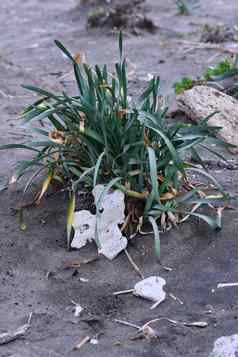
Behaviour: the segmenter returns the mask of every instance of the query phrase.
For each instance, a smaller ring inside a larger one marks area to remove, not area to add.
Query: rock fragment
[[[237,147],[230,149],[234,153],[238,153],[238,101],[232,97],[217,90],[211,87],[202,85],[200,86],[196,86],[191,89],[185,91],[177,97],[177,102],[178,108],[182,111],[192,120],[198,122],[203,119],[216,112],[208,121],[208,125],[221,127],[218,136],[226,142]]]
[[[235,335],[227,336],[223,336],[219,338],[215,341],[213,350],[209,356],[210,357],[237,357],[238,355],[238,334],[233,334]]]

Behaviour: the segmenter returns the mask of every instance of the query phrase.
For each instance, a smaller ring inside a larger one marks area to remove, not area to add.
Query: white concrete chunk
[[[74,221],[73,225],[75,230],[75,233],[74,238],[71,244],[71,247],[79,249],[86,245],[87,243],[92,241],[94,239],[95,235],[96,217],[86,210],[80,210],[82,211],[75,212],[74,215]]]
[[[237,357],[238,355],[238,334],[236,334],[229,336],[225,336],[221,337],[215,341],[213,350],[209,356],[210,357]]]
[[[162,287],[166,285],[166,281],[163,278],[155,276],[151,276],[151,277],[145,279],[135,284],[134,291],[135,289],[134,294],[136,295],[152,301],[158,303],[158,304],[164,301],[166,297],[166,292],[162,289],[164,288]]]
[[[125,194],[118,190],[107,192],[102,200],[102,204],[101,205],[102,211],[99,215],[99,219],[96,219],[96,215],[91,214],[89,211],[82,210],[82,211],[75,212],[74,219],[74,223],[75,235],[73,240],[71,246],[79,249],[87,244],[88,241],[95,240],[96,230],[96,224],[101,249],[98,251],[112,261],[119,253],[127,247],[127,238],[122,235],[118,225],[123,223],[125,218]],[[101,185],[97,185],[92,192],[96,203],[105,186]]]

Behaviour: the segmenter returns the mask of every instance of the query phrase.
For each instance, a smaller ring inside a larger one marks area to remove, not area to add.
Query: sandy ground
[[[90,259],[96,256],[95,246],[89,246],[79,252],[67,252],[65,248],[65,216],[66,196],[60,195],[51,197],[39,207],[28,211],[26,217],[28,228],[24,233],[19,231],[14,209],[21,195],[21,185],[15,191],[0,191],[0,331],[17,328],[27,320],[29,313],[33,312],[31,327],[25,337],[0,348],[0,356],[29,357],[88,356],[129,357],[133,356],[188,357],[208,357],[215,339],[221,336],[237,333],[237,320],[238,316],[237,297],[238,288],[216,289],[217,282],[236,282],[238,251],[237,236],[238,220],[236,211],[226,211],[223,221],[224,227],[220,233],[212,232],[202,224],[193,221],[162,237],[162,264],[158,264],[155,257],[152,237],[139,237],[132,242],[129,251],[146,276],[159,275],[167,280],[166,290],[182,300],[183,306],[168,296],[165,302],[152,312],[148,302],[130,295],[115,297],[111,294],[115,291],[129,289],[140,279],[123,254],[111,263],[103,258],[83,266],[77,271],[63,269],[66,261]],[[75,10],[74,2],[61,0],[1,0],[0,5],[0,74],[1,144],[19,141],[31,134],[19,125],[19,112],[33,99],[32,95],[21,88],[21,84],[35,84],[57,89],[72,88],[72,79],[70,75],[60,78],[71,70],[70,66],[53,44],[53,39],[59,39],[75,53],[85,53],[90,63],[113,63],[117,53],[115,38],[99,30],[85,31],[85,13]],[[147,0],[148,14],[160,28],[156,35],[130,36],[125,38],[125,46],[129,59],[136,67],[133,93],[144,87],[147,73],[160,73],[164,92],[168,92],[174,81],[182,75],[188,74],[199,75],[215,52],[202,50],[184,53],[178,40],[199,40],[202,24],[222,22],[236,25],[238,4],[235,0],[210,0],[208,5],[206,0],[201,0],[192,15],[185,17],[177,16],[173,1],[161,0]],[[155,325],[160,337],[156,342],[150,343],[144,340],[129,341],[134,329],[114,323],[114,319],[123,319],[140,325],[156,317],[166,317],[182,321],[207,321],[209,326],[203,329],[171,325],[165,321]],[[0,183],[10,176],[17,160],[27,153],[19,152],[0,152]],[[225,170],[213,165],[213,172],[231,192],[237,194],[237,183],[238,171]],[[72,350],[86,335],[92,337],[101,332],[98,345],[87,344],[78,352]],[[79,318],[74,318],[72,300],[79,302],[85,309]],[[166,271],[163,266],[171,267],[171,271]],[[89,279],[83,283],[80,278]]]

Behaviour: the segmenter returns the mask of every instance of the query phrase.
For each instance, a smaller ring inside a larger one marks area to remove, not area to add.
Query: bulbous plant
[[[127,226],[135,218],[140,226],[143,218],[150,221],[155,232],[156,252],[160,254],[159,232],[184,221],[191,215],[203,220],[215,229],[220,228],[220,211],[213,204],[228,198],[222,187],[205,169],[198,148],[209,149],[209,144],[225,144],[215,137],[220,128],[208,126],[209,118],[205,118],[197,125],[181,123],[167,118],[168,107],[159,95],[160,78],[155,76],[149,83],[148,87],[140,97],[137,103],[133,103],[128,96],[128,85],[126,60],[123,56],[123,48],[122,33],[119,37],[119,46],[120,58],[116,64],[114,73],[109,73],[106,65],[101,68],[97,64],[93,70],[88,64],[79,62],[59,41],[55,42],[72,63],[78,90],[76,96],[70,96],[65,93],[55,93],[33,86],[23,86],[27,89],[39,94],[41,98],[24,110],[23,117],[24,123],[41,123],[43,127],[35,127],[34,130],[41,138],[28,142],[5,145],[0,149],[9,149],[24,148],[33,152],[35,156],[30,160],[21,162],[16,172],[16,180],[20,179],[26,173],[33,170],[33,174],[27,183],[26,190],[40,172],[45,172],[46,177],[35,201],[40,200],[54,180],[58,181],[69,191],[69,202],[67,220],[68,247],[70,247],[73,231],[72,225],[76,201],[76,194],[79,189],[79,183],[83,182],[92,188],[99,183],[106,185],[96,204],[98,212],[105,193],[112,189],[119,189],[125,193],[127,204]],[[207,205],[217,213],[214,218],[196,211],[203,205]],[[187,162],[188,153],[196,159],[197,165]],[[194,179],[191,173],[198,175],[199,179]],[[212,148],[211,153],[216,154]]]

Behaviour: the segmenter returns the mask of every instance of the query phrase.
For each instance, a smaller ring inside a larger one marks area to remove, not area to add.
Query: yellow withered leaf
[[[43,183],[41,191],[37,199],[36,204],[39,204],[41,199],[45,193],[47,191],[50,184],[54,176],[54,172],[53,170],[49,170],[48,174],[46,178]]]
[[[81,62],[82,64],[82,57],[80,53],[76,53],[74,57],[76,63],[80,64]]]
[[[126,109],[119,109],[121,110],[117,111],[117,115],[116,113],[118,119],[123,119],[123,118],[126,114],[130,113],[130,110]]]
[[[83,54],[79,53],[76,53],[74,57],[75,62],[78,64],[86,63],[86,57],[84,53]]]
[[[161,201],[169,200],[173,199],[176,195],[176,194],[171,192],[167,192],[163,194],[160,198]]]
[[[74,218],[74,214],[76,203],[76,198],[75,193],[72,193],[70,198],[68,207],[67,212],[67,246],[68,250],[70,248],[71,240],[71,235]]]
[[[146,132],[144,135],[144,144],[147,146],[149,146],[151,143],[147,134]]]
[[[57,130],[53,130],[53,131],[49,133],[49,137],[54,143],[59,144],[61,145],[65,143],[65,138],[63,134],[61,134],[63,133]]]

